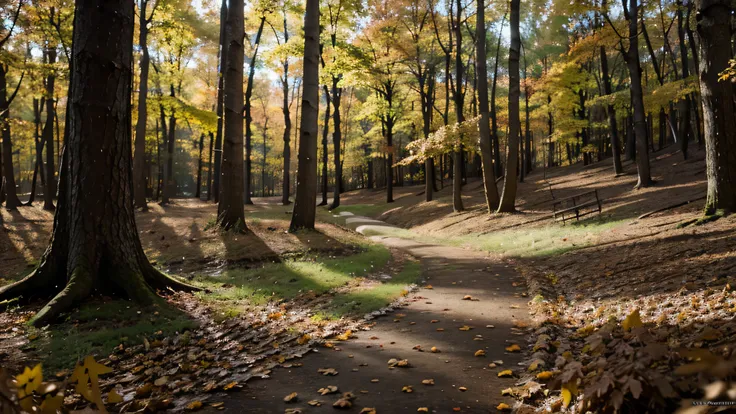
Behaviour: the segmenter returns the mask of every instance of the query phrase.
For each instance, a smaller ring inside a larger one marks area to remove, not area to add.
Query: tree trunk
[[[335,180],[333,201],[329,208],[331,210],[338,208],[340,205],[340,196],[342,177],[341,144],[342,137],[341,122],[340,105],[342,90],[343,89],[338,87],[339,77],[335,76],[332,76],[332,95],[333,111],[333,119],[334,123],[333,128],[334,167],[335,169],[334,180]],[[335,47],[335,41],[333,38],[333,47]]]
[[[292,125],[290,117],[289,98],[288,72],[289,68],[288,58],[283,61],[283,70],[284,70],[282,82],[283,98],[283,105],[282,109],[284,117],[284,127],[283,140],[284,144],[283,155],[283,173],[282,205],[288,205],[291,203],[289,199],[290,191],[290,168],[291,158],[290,137]],[[284,17],[283,21],[284,33],[284,42],[287,43],[289,38],[288,31],[286,9],[284,9]]]
[[[45,143],[46,147],[46,177],[44,189],[44,210],[54,211],[53,200],[56,194],[55,157],[53,133],[53,125],[55,112],[54,101],[54,95],[55,77],[54,72],[50,72],[46,80],[46,118],[44,127],[42,133],[42,139]],[[45,54],[49,65],[55,64],[57,55],[55,47],[51,46],[46,49]],[[54,8],[52,7],[50,17],[53,20]]]
[[[724,0],[697,0],[697,31],[700,43],[699,70],[700,86],[702,99],[707,170],[707,195],[705,207],[705,215],[736,212],[736,124],[733,89],[727,83],[719,82],[719,74],[729,67],[730,49],[723,46],[730,43],[730,17],[733,13],[730,1]]]
[[[496,177],[493,165],[493,158],[489,120],[488,82],[487,77],[486,51],[485,7],[484,0],[478,0],[476,22],[476,69],[478,76],[478,104],[480,116],[479,126],[482,169],[484,187],[487,206],[489,214],[494,212],[498,205],[499,201],[499,196],[496,184]]]
[[[519,69],[520,46],[521,44],[519,27],[520,11],[520,0],[510,0],[510,21],[511,43],[509,53],[509,127],[506,169],[503,189],[498,212],[514,212],[517,186],[516,172],[518,167],[520,122],[519,113],[520,82]]]
[[[123,295],[141,304],[164,303],[154,294],[154,289],[192,288],[160,273],[147,261],[141,246],[135,221],[132,189],[131,114],[130,110],[132,47],[134,17],[133,2],[76,0],[68,112],[70,125],[62,161],[59,200],[50,244],[37,269],[23,280],[0,289],[0,301],[17,297],[51,293],[57,295],[30,320],[34,326],[43,326],[54,321],[59,314],[78,304],[93,293]]]
[[[209,155],[208,166],[207,189],[207,201],[210,201],[212,199],[213,181],[213,156],[214,136],[214,132],[209,132]]]
[[[464,122],[464,116],[463,112],[464,102],[464,96],[462,91],[463,79],[462,43],[461,15],[462,9],[461,0],[456,0],[457,14],[454,22],[454,26],[457,48],[455,56],[456,74],[456,78],[454,95],[456,114],[458,124]],[[462,199],[462,177],[464,168],[464,161],[462,143],[461,139],[454,151],[453,192],[453,211],[460,212],[464,210]]]
[[[320,13],[318,0],[307,0],[304,27],[304,64],[302,110],[298,159],[298,177],[295,201],[290,227],[290,231],[295,231],[303,228],[314,229],[316,210],[317,179],[316,175],[317,165],[317,149],[319,96],[319,21]]]
[[[45,101],[44,99],[33,98],[34,118],[34,138],[36,153],[36,159],[30,194],[26,205],[31,206],[35,199],[38,177],[40,176],[42,185],[45,187],[45,176],[43,172],[43,160],[42,156],[43,148],[43,141],[41,140],[40,129],[41,121],[40,117],[43,110],[43,106]]]
[[[243,0],[230,0],[230,8],[227,14],[226,34],[227,52],[224,91],[224,134],[221,171],[222,171],[220,194],[218,208],[218,223],[220,228],[240,232],[247,230],[244,215],[243,124],[243,117],[242,113],[244,104],[243,85],[244,50],[244,7]]]
[[[251,159],[252,149],[252,118],[251,107],[252,93],[254,84],[255,68],[255,64],[259,48],[260,41],[265,23],[266,15],[261,16],[259,27],[255,39],[253,55],[249,63],[249,71],[247,87],[245,93],[245,101],[244,108],[246,125],[245,138],[245,164],[244,203],[251,206],[253,203],[251,199],[252,194],[252,163]]]
[[[691,134],[691,124],[690,120],[691,114],[691,102],[689,96],[678,101],[678,111],[680,115],[678,130],[679,130],[680,146],[684,159],[688,159],[688,144]],[[685,34],[683,14],[682,10],[683,8],[682,2],[678,0],[677,5],[678,35],[680,53],[682,70],[682,79],[687,79],[689,75],[688,51],[685,42]]]
[[[494,66],[494,72],[493,81],[491,89],[490,114],[491,124],[491,137],[493,149],[493,156],[494,174],[497,178],[503,175],[503,170],[500,153],[500,142],[498,132],[498,128],[496,106],[496,96],[498,71],[500,56],[500,50],[503,27],[506,19],[506,15],[504,15],[501,25],[499,29],[497,45]]]
[[[3,175],[5,194],[5,207],[9,210],[16,210],[21,203],[17,195],[17,190],[14,175],[14,168],[12,159],[13,153],[11,138],[9,106],[15,96],[15,92],[9,100],[7,92],[7,82],[6,77],[8,67],[4,64],[0,64],[0,128],[2,128],[2,136],[3,140],[2,147],[2,157]]]
[[[201,198],[202,178],[202,172],[203,162],[202,157],[204,145],[205,134],[201,133],[198,145],[198,156],[196,186],[195,194],[195,198],[199,199]]]
[[[170,109],[168,131],[164,128],[166,136],[166,149],[165,156],[164,177],[162,187],[162,199],[161,204],[164,205],[169,204],[171,197],[175,196],[176,194],[177,187],[174,180],[173,161],[176,139],[176,123],[177,119],[175,113],[175,108]],[[170,87],[170,95],[173,99],[175,96],[175,91],[173,83]]]
[[[227,62],[227,37],[226,33],[227,19],[227,0],[222,0],[220,14],[220,27],[218,57],[219,59],[217,101],[216,107],[217,121],[217,128],[215,142],[214,171],[214,181],[211,189],[216,203],[219,203],[221,174],[222,152],[223,127],[224,107],[224,73]]]
[[[322,172],[321,176],[322,184],[322,199],[318,206],[324,206],[328,204],[328,187],[329,183],[328,170],[328,153],[329,155],[328,147],[329,123],[331,116],[331,101],[329,92],[326,86],[323,86],[326,103],[324,123],[322,134]]]
[[[631,91],[636,151],[636,159],[638,175],[638,180],[636,188],[650,187],[653,183],[651,179],[649,159],[644,105],[638,45],[638,4],[637,0],[629,0],[629,5],[627,17],[629,24],[629,47],[624,56],[629,71],[631,82]]]
[[[149,69],[150,59],[147,42],[148,34],[148,26],[149,20],[146,15],[148,3],[148,0],[141,0],[139,10],[139,45],[141,49],[139,90],[138,101],[138,116],[135,133],[135,149],[133,170],[134,184],[134,206],[147,211],[146,194],[146,160],[145,149],[147,114],[147,102]]]

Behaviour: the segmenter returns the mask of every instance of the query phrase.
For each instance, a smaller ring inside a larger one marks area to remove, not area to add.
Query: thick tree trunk
[[[499,196],[496,184],[496,177],[493,165],[493,158],[489,120],[488,82],[487,77],[486,54],[485,4],[483,0],[479,0],[477,5],[476,26],[476,71],[478,75],[478,103],[480,118],[479,125],[482,171],[486,202],[489,214],[494,212],[498,205],[499,201]]]
[[[211,190],[215,202],[219,203],[221,174],[222,152],[224,106],[224,81],[225,67],[227,64],[227,41],[226,37],[227,5],[227,0],[222,0],[220,14],[220,27],[218,56],[219,60],[219,70],[216,111],[217,117],[217,128],[215,142],[214,171],[214,179]]]
[[[56,212],[51,240],[38,268],[23,280],[0,289],[0,301],[12,298],[52,293],[57,295],[30,321],[36,326],[42,326],[54,321],[59,314],[76,305],[93,293],[123,295],[143,305],[160,302],[153,289],[192,288],[164,275],[153,268],[143,253],[135,222],[132,190],[131,117],[130,97],[133,29],[133,2],[76,0],[68,112],[70,125],[62,161],[59,204]]]
[[[521,41],[519,28],[520,10],[520,0],[510,0],[510,20],[511,42],[509,53],[509,127],[507,157],[504,185],[498,212],[514,212],[517,186],[516,173],[519,159],[519,137],[520,129],[519,106],[520,88],[519,63]]]
[[[457,13],[455,21],[453,22],[457,47],[457,51],[455,55],[456,77],[454,96],[456,115],[458,124],[464,122],[464,95],[462,91],[463,79],[462,42],[461,14],[462,10],[461,0],[456,0]],[[462,199],[462,178],[464,167],[463,147],[461,141],[454,150],[453,183],[453,211],[460,212],[464,210]]]
[[[302,113],[300,128],[299,150],[298,154],[299,164],[297,173],[298,177],[295,201],[290,227],[290,231],[296,231],[303,228],[314,229],[316,209],[317,178],[316,174],[317,166],[318,119],[319,103],[319,19],[320,13],[318,0],[307,0],[304,27],[304,63]]]
[[[145,149],[147,114],[147,102],[149,69],[150,59],[147,41],[148,35],[148,24],[149,20],[146,15],[148,3],[148,0],[141,0],[139,10],[139,45],[141,49],[140,70],[140,82],[138,100],[138,116],[135,133],[135,149],[133,170],[134,184],[134,201],[135,207],[147,210],[146,195],[146,158]]]
[[[227,48],[227,67],[225,73],[224,96],[224,140],[221,170],[222,174],[218,210],[218,223],[221,229],[242,232],[246,230],[244,211],[243,124],[243,118],[244,96],[243,92],[244,44],[244,7],[243,0],[230,0],[230,6],[227,16],[226,38]]]
[[[707,178],[708,182],[705,214],[710,215],[722,212],[726,214],[736,212],[736,124],[733,89],[727,83],[719,82],[719,74],[729,67],[730,51],[725,45],[730,42],[730,17],[733,13],[732,2],[725,0],[697,0],[697,31],[700,42],[699,73],[703,110],[705,144],[706,148]]]
[[[42,131],[42,139],[45,143],[46,147],[46,177],[44,189],[44,210],[52,211],[55,208],[53,202],[57,189],[55,171],[55,157],[53,133],[53,125],[55,113],[54,98],[55,76],[51,71],[46,80],[46,118],[44,127]],[[46,49],[45,54],[49,65],[55,64],[57,55],[55,47],[50,47]],[[51,7],[51,19],[55,13]]]
[[[17,190],[14,175],[14,168],[12,159],[13,151],[11,136],[9,107],[11,102],[15,96],[15,93],[9,100],[7,92],[7,79],[6,81],[7,67],[5,64],[0,64],[0,128],[2,128],[2,136],[3,140],[2,147],[2,157],[3,175],[5,194],[5,207],[9,210],[17,210],[21,203],[17,195]]]
[[[629,23],[629,46],[628,50],[624,56],[629,72],[631,80],[631,95],[632,99],[634,128],[636,151],[636,159],[638,175],[638,180],[636,188],[648,187],[653,184],[651,179],[649,159],[644,105],[638,45],[638,0],[629,0],[629,5],[627,19]]]
[[[252,194],[252,162],[251,158],[252,150],[252,139],[253,135],[252,128],[252,115],[251,111],[252,105],[251,103],[254,84],[255,66],[261,38],[266,18],[265,14],[261,18],[258,30],[255,39],[253,55],[249,63],[249,71],[247,87],[245,93],[245,99],[244,108],[246,125],[245,138],[245,162],[244,203],[251,206],[253,203],[251,199]]]

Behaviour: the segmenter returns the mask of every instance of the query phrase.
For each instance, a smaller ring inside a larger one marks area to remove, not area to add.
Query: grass
[[[278,302],[290,300],[309,292],[315,295],[321,295],[333,289],[344,285],[384,267],[391,257],[389,250],[381,245],[366,245],[364,251],[347,257],[339,257],[309,256],[277,263],[271,263],[255,269],[229,269],[219,276],[198,276],[194,282],[208,289],[212,292],[199,294],[202,299],[218,306],[225,316],[233,316],[239,313],[243,301],[255,305],[262,305],[271,301]]]
[[[28,346],[35,349],[45,366],[52,370],[69,369],[79,360],[88,355],[106,356],[117,346],[122,343],[129,346],[142,343],[144,338],[151,340],[155,337],[160,338],[197,327],[197,323],[180,310],[167,306],[160,306],[148,308],[140,308],[128,301],[120,300],[103,302],[92,302],[82,306],[68,316],[65,322],[51,326],[46,335],[41,335],[40,339],[31,342]]]
[[[623,224],[623,220],[614,221],[603,219],[594,219],[580,222],[565,226],[557,224],[550,224],[543,227],[509,230],[479,235],[469,235],[449,239],[449,244],[471,246],[477,249],[506,255],[514,257],[545,257],[561,254],[590,245],[598,235]]]
[[[380,203],[378,204],[358,204],[341,206],[331,211],[332,214],[338,214],[341,212],[349,212],[355,215],[362,216],[371,217],[375,217],[380,215],[386,211],[397,206],[385,203]]]
[[[441,245],[468,247],[484,251],[496,253],[512,257],[528,258],[554,256],[590,245],[599,234],[624,224],[626,220],[613,220],[602,217],[577,222],[564,226],[557,223],[551,223],[545,226],[521,229],[512,229],[483,234],[472,234],[459,236],[437,237],[401,228],[388,226],[367,224],[360,229],[365,236],[379,236],[400,238]],[[332,218],[337,221],[342,218]]]
[[[397,275],[393,275],[390,280],[383,282],[376,286],[372,286],[368,289],[354,290],[336,294],[327,307],[317,314],[326,319],[336,319],[347,316],[353,315],[360,316],[382,308],[390,304],[400,297],[408,292],[407,287],[418,280],[421,274],[421,267],[418,262],[410,261],[406,261],[402,270]]]

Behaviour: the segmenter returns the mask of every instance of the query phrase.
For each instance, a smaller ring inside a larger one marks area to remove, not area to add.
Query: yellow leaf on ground
[[[507,404],[505,403],[501,403],[495,408],[499,411],[510,411],[511,409],[511,407]]]
[[[193,411],[201,409],[203,404],[202,403],[201,401],[194,401],[190,403],[185,407],[189,410],[192,411]]]
[[[413,390],[412,386],[409,385],[407,386],[402,387],[402,392],[408,393],[412,393],[413,391]]]
[[[303,345],[307,343],[308,343],[311,338],[311,337],[309,334],[305,334],[298,338],[297,342],[299,345]]]
[[[283,398],[283,401],[287,403],[296,402],[298,399],[298,393],[294,392],[291,393]]]
[[[497,374],[497,376],[502,378],[505,377],[509,377],[513,376],[513,372],[510,370],[503,370]]]
[[[572,395],[571,391],[567,388],[563,387],[561,391],[561,394],[563,402],[563,407],[566,408],[568,407],[572,399]]]
[[[622,323],[622,326],[625,332],[635,328],[643,326],[643,325],[638,308],[631,313],[631,314],[626,317]]]
[[[424,379],[423,381],[422,379],[422,384],[425,385],[434,385],[434,379]]]
[[[484,350],[477,350],[474,355],[476,357],[486,356],[484,355],[486,354]]]
[[[519,352],[521,349],[519,345],[518,344],[514,344],[504,349],[508,352]]]
[[[417,409],[417,413],[418,412],[428,413],[429,411],[428,407],[420,407]]]
[[[554,375],[554,373],[550,371],[544,371],[539,373],[538,373],[536,377],[541,380],[547,380],[553,377]]]
[[[465,325],[461,327],[458,329],[461,331],[468,331],[472,329],[470,326]]]

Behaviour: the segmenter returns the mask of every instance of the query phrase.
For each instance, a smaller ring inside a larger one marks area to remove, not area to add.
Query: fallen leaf
[[[518,344],[514,344],[504,349],[508,352],[519,352],[521,349],[519,345]]]
[[[511,407],[507,404],[505,403],[501,403],[495,408],[499,411],[510,411],[511,409]]]
[[[434,385],[434,379],[424,379],[423,381],[422,379],[422,384],[425,385]]]
[[[466,295],[461,299],[464,300],[469,300],[469,301],[473,299],[472,296],[468,295]]]
[[[338,392],[338,387],[333,385],[328,385],[327,387],[321,388],[318,391],[321,395],[325,395],[334,393]]]
[[[417,410],[417,412],[421,412],[428,413],[429,411],[428,407],[419,407]]]
[[[538,373],[536,376],[536,378],[544,381],[551,379],[554,375],[554,373],[550,371],[545,371]]]
[[[626,317],[622,323],[622,326],[625,332],[635,328],[643,326],[639,311],[637,308],[631,314]]]
[[[563,402],[563,407],[566,408],[568,407],[572,399],[572,395],[571,391],[567,388],[563,387],[561,391],[561,394]]]
[[[374,408],[368,408],[366,407],[361,410],[359,414],[376,414],[376,409]]]
[[[412,393],[413,391],[413,390],[412,386],[408,385],[403,387],[402,388],[402,392],[408,393]]]
[[[311,400],[306,403],[311,406],[320,407],[322,404],[322,402],[318,400]]]
[[[185,407],[189,410],[192,411],[193,411],[201,409],[203,405],[201,401],[194,401],[190,403]]]
[[[462,386],[457,389],[462,392],[468,391],[467,390],[467,388],[463,386]]]
[[[479,357],[484,356],[486,355],[485,350],[477,350],[474,355],[475,357]]]
[[[122,396],[120,395],[113,389],[107,395],[107,403],[112,404],[116,404],[122,402],[123,400]]]
[[[513,376],[513,372],[510,370],[503,370],[498,373],[497,376],[502,378],[505,377],[511,377]]]
[[[338,372],[333,368],[322,368],[317,370],[317,372],[325,376],[334,376],[338,375]]]
[[[296,402],[298,399],[298,393],[294,392],[284,397],[283,400],[284,402],[289,403]]]
[[[470,326],[465,325],[461,327],[458,329],[461,331],[468,331],[472,329]]]
[[[433,353],[437,353],[441,352],[438,348],[433,346],[434,347],[431,347],[430,351]]]

